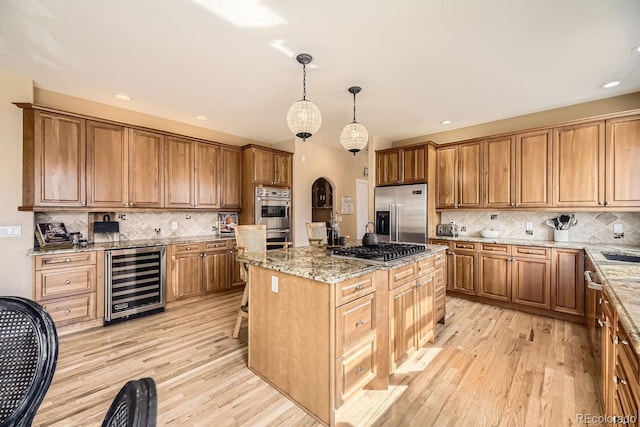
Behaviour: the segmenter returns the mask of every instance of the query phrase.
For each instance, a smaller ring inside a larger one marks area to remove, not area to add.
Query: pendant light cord
[[[303,63],[303,100],[306,100],[306,64]]]
[[[356,120],[356,93],[353,93],[353,123],[357,123]]]

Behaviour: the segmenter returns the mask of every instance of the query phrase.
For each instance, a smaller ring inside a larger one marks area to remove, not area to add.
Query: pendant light
[[[344,148],[353,153],[354,155],[365,147],[368,141],[368,133],[365,127],[356,121],[356,94],[361,91],[361,87],[355,86],[348,88],[348,90],[353,96],[353,122],[345,126],[341,132],[340,141]]]
[[[321,115],[319,109],[313,102],[306,100],[306,65],[310,63],[313,59],[311,55],[302,53],[296,56],[296,61],[303,65],[303,98],[295,103],[289,108],[287,116],[287,122],[288,126],[293,133],[304,141],[309,138],[319,130],[321,123]]]

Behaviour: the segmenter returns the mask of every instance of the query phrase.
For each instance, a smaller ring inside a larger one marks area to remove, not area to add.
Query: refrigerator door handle
[[[401,209],[404,205],[400,204],[396,204],[396,231],[395,242],[399,242],[400,238],[399,233],[400,235],[401,224],[401,220],[402,216],[401,213]]]
[[[395,218],[395,214],[394,210],[395,206],[394,204],[390,204],[389,207],[389,216],[390,214],[389,223],[389,241],[392,242],[393,240],[392,236],[394,235],[394,226],[397,234],[397,228]]]

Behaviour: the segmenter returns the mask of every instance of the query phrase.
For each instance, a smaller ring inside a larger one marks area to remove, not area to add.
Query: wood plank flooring
[[[582,325],[540,317],[447,296],[447,324],[439,329],[435,344],[419,349],[392,378],[389,391],[364,390],[337,411],[338,426],[480,426],[501,425],[574,426],[577,413],[602,414],[593,362],[590,355],[586,328]],[[241,292],[232,292],[207,300],[169,310],[164,313],[110,326],[60,337],[59,359],[54,379],[34,422],[38,426],[99,426],[117,392],[127,380],[149,376],[155,379],[158,389],[158,425],[219,426],[317,426],[315,420],[247,369],[247,328],[244,324],[238,341],[231,338]]]

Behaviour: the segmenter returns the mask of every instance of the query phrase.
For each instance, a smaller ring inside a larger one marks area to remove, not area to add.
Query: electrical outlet
[[[465,232],[467,231],[466,226],[461,226],[460,228],[460,232]]]
[[[171,229],[173,230],[177,230],[178,226],[178,225],[177,221],[172,221],[171,225]]]
[[[491,214],[490,217],[491,220],[497,220],[498,215],[496,214]]]
[[[623,233],[623,228],[622,224],[614,224],[613,227],[613,232],[616,233]]]
[[[277,293],[278,293],[278,277],[276,276],[272,276],[271,279],[271,288],[272,292]]]
[[[161,228],[154,228],[154,232],[158,235],[161,233]]]

